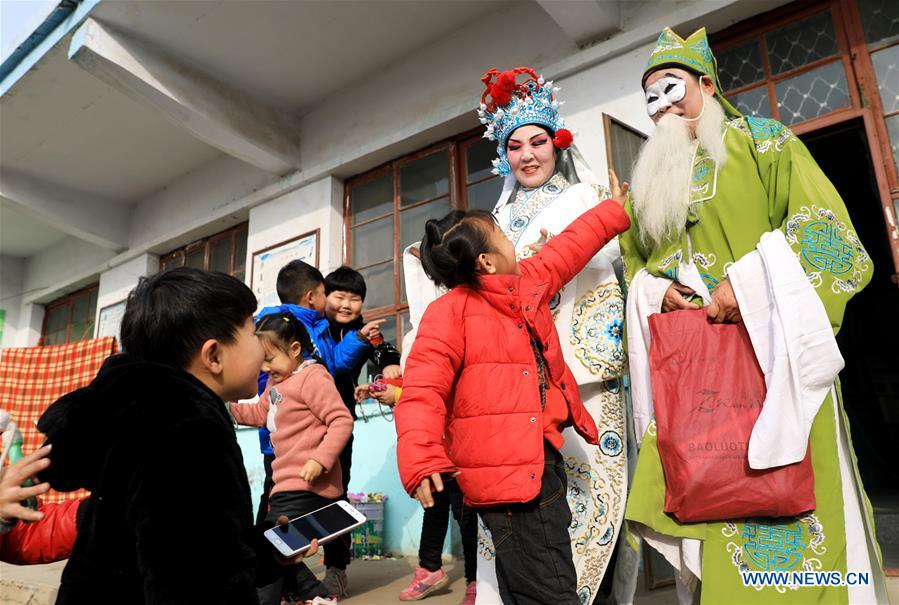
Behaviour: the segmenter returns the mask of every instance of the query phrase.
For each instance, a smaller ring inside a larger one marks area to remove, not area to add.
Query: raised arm
[[[630,225],[630,219],[620,204],[610,199],[586,211],[558,235],[550,239],[536,256],[521,262],[522,269],[535,271],[539,276],[551,282],[547,292],[553,295],[578,274],[597,253],[601,249],[618,234],[624,232]]]

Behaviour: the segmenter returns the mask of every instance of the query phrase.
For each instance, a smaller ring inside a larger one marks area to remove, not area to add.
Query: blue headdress
[[[567,149],[572,143],[573,135],[565,126],[564,120],[558,113],[558,108],[564,103],[554,98],[554,93],[559,91],[559,87],[553,88],[553,81],[546,81],[529,67],[518,67],[513,70],[501,72],[492,67],[482,78],[486,88],[482,96],[481,103],[477,112],[481,123],[486,125],[485,138],[496,141],[498,158],[493,161],[493,173],[503,176],[509,175],[510,169],[506,154],[506,146],[509,136],[519,127],[532,124],[544,126],[554,134],[553,144],[560,149]],[[528,79],[522,83],[516,83],[516,78],[522,74],[528,75]]]

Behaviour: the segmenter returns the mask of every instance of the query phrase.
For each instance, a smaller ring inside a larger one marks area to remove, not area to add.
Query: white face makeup
[[[683,100],[686,94],[686,83],[684,79],[674,75],[666,75],[645,88],[647,108],[647,112],[650,117],[656,115],[659,111]]]

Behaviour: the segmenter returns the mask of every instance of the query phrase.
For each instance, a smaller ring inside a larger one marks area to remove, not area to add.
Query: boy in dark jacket
[[[121,328],[121,342],[126,353],[108,358],[91,384],[59,399],[42,416],[37,426],[53,447],[49,456],[53,463],[40,476],[62,492],[84,487],[92,492],[79,511],[78,535],[62,577],[57,603],[176,603],[255,604],[257,579],[263,585],[277,568],[273,549],[253,526],[249,484],[235,432],[224,402],[253,397],[264,354],[251,318],[257,302],[248,286],[228,275],[180,267],[142,280],[129,296]]]
[[[340,343],[348,335],[360,329],[365,323],[362,317],[362,308],[367,290],[365,280],[360,273],[347,266],[342,266],[326,276],[324,282],[324,292],[326,296],[325,314],[329,322],[330,335],[335,342]],[[380,338],[376,338],[371,341],[372,348],[350,368],[334,372],[335,382],[342,399],[355,420],[357,418],[355,392],[362,369],[370,361],[388,378],[398,378],[401,374],[400,365],[400,353],[393,345]],[[346,493],[349,483],[353,441],[352,436],[340,456],[341,465],[343,472],[343,486]]]

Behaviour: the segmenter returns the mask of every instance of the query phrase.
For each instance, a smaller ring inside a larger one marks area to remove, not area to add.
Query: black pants
[[[284,566],[284,577],[258,590],[259,599],[262,605],[279,605],[286,579],[291,586],[295,580],[297,595],[300,601],[310,600],[317,596],[329,596],[327,590],[304,562],[291,566]],[[323,497],[311,492],[293,491],[275,493],[270,499],[270,508],[265,521],[269,524],[276,523],[279,515],[285,515],[292,519],[323,507],[338,500]],[[345,569],[350,560],[349,535],[345,534],[323,546],[326,567],[334,567]]]
[[[341,467],[344,495],[348,494],[348,488],[350,481],[350,475],[352,460],[353,435],[351,435],[344,448],[339,455],[339,459]]]
[[[527,503],[477,509],[491,534],[496,554],[496,570],[500,595],[504,605],[537,605],[554,604],[577,605],[579,601],[576,591],[577,579],[568,530],[572,517],[567,501],[567,480],[561,454],[548,443],[544,442],[545,461],[541,489],[537,498]]]
[[[270,492],[274,485],[273,476],[272,465],[274,458],[274,454],[264,454],[263,461],[265,473],[265,477],[256,518],[256,525],[261,525],[265,519],[268,513],[269,501]]]
[[[434,493],[434,506],[425,509],[422,527],[419,554],[419,565],[430,571],[436,571],[442,567],[442,551],[449,523],[450,507],[454,517],[460,526],[465,567],[465,577],[468,582],[476,580],[477,560],[477,521],[476,510],[463,504],[463,494],[456,480],[447,480],[444,485],[444,491]]]

